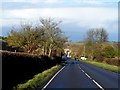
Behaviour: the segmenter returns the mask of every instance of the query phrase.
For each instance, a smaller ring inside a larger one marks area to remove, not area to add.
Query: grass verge
[[[81,62],[85,62],[99,67],[110,71],[120,73],[120,66],[116,66],[107,64],[105,63],[93,61],[88,60],[85,60]]]
[[[59,66],[57,65],[47,70],[43,71],[43,72],[38,74],[33,77],[33,79],[28,80],[26,83],[22,84],[18,84],[16,89],[14,90],[32,90],[30,89],[34,90],[40,86],[44,84],[46,83],[44,82],[47,82],[57,71],[61,68],[60,64]]]

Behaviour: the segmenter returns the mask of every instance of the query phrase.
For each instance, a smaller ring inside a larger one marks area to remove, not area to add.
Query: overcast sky
[[[1,1],[2,6],[1,4],[0,6],[1,10],[0,11],[0,26],[2,31],[0,34],[0,35],[5,36],[7,36],[12,26],[18,27],[17,26],[24,22],[33,22],[34,24],[37,23],[40,17],[46,18],[50,17],[56,19],[54,20],[61,21],[62,19],[62,23],[60,25],[60,27],[65,34],[69,37],[69,40],[76,41],[80,41],[84,39],[86,31],[90,29],[88,28],[98,28],[102,27],[106,29],[109,34],[109,40],[112,41],[117,41],[118,39],[118,1],[120,0],[27,0],[5,0]]]

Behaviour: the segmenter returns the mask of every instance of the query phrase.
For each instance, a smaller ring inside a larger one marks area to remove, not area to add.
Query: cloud
[[[88,5],[92,4],[90,5],[98,4],[98,5],[106,3],[108,4],[111,3],[117,3],[120,1],[118,0],[68,0],[70,1],[66,0],[26,0],[28,1],[24,0],[4,0],[0,2],[18,2],[31,3],[41,3],[45,4],[43,3],[50,4],[63,3],[67,4],[67,3],[71,4],[70,3],[74,4],[72,3],[79,4],[90,4]]]
[[[0,21],[2,20],[2,25],[5,26],[11,26],[11,27],[15,25],[19,25],[23,22],[27,21],[36,22],[41,17],[46,18],[44,17],[49,17],[54,18],[58,20],[62,20],[63,21],[61,25],[62,27],[64,26],[63,30],[66,31],[70,30],[72,31],[75,26],[74,32],[80,32],[82,31],[78,31],[82,28],[84,31],[89,29],[90,28],[95,28],[104,27],[110,33],[118,33],[117,24],[118,16],[118,12],[117,8],[99,7],[66,7],[67,8],[63,7],[65,8],[41,8],[23,9],[5,10],[3,12],[2,19]],[[71,26],[71,29],[68,27]]]
[[[58,3],[60,1],[58,0],[45,0],[45,3]]]
[[[28,3],[26,2],[32,3],[36,3],[40,2],[45,3],[56,3],[57,2],[58,4],[59,0],[27,0],[29,1],[23,0],[5,0],[2,2],[24,2]],[[61,0],[63,1],[65,0]]]
[[[54,18],[58,20],[62,20],[63,21],[61,25],[61,26],[65,28],[62,28],[67,31],[70,30],[72,31],[74,29],[76,33],[77,32],[81,32],[78,30],[88,30],[89,28],[104,27],[111,33],[117,33],[118,28],[117,30],[118,13],[117,4],[118,0],[69,0],[71,1],[65,0],[27,0],[29,1],[23,0],[3,0],[3,10],[4,11],[0,10],[1,15],[0,13],[0,25],[6,26],[10,26],[19,25],[23,22],[28,21],[35,22],[41,17],[49,17]],[[75,27],[75,29],[73,28]]]
[[[29,2],[40,1],[38,0],[33,0],[29,1],[21,0],[4,0],[1,2]]]
[[[24,0],[3,0],[2,3],[2,5],[1,5],[4,10],[13,9],[31,9],[35,8],[33,9],[42,8],[59,8],[63,7],[61,8],[65,7],[63,8],[68,7],[95,7],[93,8],[100,7],[118,7],[118,3],[117,0],[110,0],[112,1],[104,0],[69,0],[71,1],[65,0],[26,0],[28,1]]]
[[[109,24],[109,23],[117,20],[118,18],[118,13],[117,8],[96,8],[90,7],[92,8],[84,7],[78,7],[76,8],[46,8],[30,9],[24,9],[16,10],[18,9],[12,10],[7,10],[3,11],[3,19],[7,20],[8,19],[14,19],[23,20],[21,19],[26,20],[24,19],[31,20],[36,20],[40,18],[38,17],[48,17],[57,18],[63,20],[63,23],[73,23],[73,22],[77,25],[81,27],[96,27],[105,26]]]
[[[19,19],[15,19],[11,18],[13,19],[0,19],[0,23],[2,26],[2,27],[6,26],[4,27],[11,27],[17,25],[18,25],[24,21]]]
[[[37,16],[44,16],[59,17],[65,18],[76,19],[92,20],[98,20],[96,19],[102,20],[109,19],[113,19],[117,18],[117,8],[96,8],[90,7],[92,8],[88,7],[77,7],[75,8],[41,8],[33,9],[35,8],[31,9],[23,9],[19,10],[17,9],[11,10],[7,10],[3,11],[3,15],[5,19],[6,17],[13,18],[30,18],[34,17],[33,18]]]

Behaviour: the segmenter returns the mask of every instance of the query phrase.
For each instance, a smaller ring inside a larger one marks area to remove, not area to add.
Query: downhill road
[[[120,80],[119,77],[120,75],[116,73],[102,69],[98,67],[85,63],[72,60],[69,60],[65,67],[63,68],[62,69],[50,82],[49,81],[45,87],[44,85],[44,88],[45,90],[49,88],[77,88],[94,88],[99,90],[100,89],[104,90],[109,89],[113,89],[111,88],[116,89],[114,88],[120,89],[119,86],[118,80]]]

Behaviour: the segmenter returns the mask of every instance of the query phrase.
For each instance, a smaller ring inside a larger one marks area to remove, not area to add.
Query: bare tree
[[[10,46],[17,47],[22,49],[26,52],[31,53],[39,52],[40,49],[42,53],[43,54],[49,56],[51,56],[52,51],[59,48],[63,48],[63,44],[67,41],[67,37],[64,34],[59,27],[59,24],[62,22],[56,22],[52,19],[48,18],[50,19],[40,19],[40,24],[36,26],[36,27],[29,24],[27,24],[21,25],[21,27],[19,31],[18,32],[16,28],[13,28],[13,29],[8,37],[7,41]]]
[[[8,44],[13,47],[17,47],[22,49],[26,52],[31,53],[37,48],[38,48],[38,41],[39,43],[38,38],[39,36],[37,31],[33,28],[32,27],[32,26],[27,24],[25,25],[21,25],[21,27],[19,31],[18,32],[16,28],[13,28],[13,30],[11,30],[10,34],[7,39]]]
[[[108,38],[108,34],[106,30],[103,28],[93,28],[88,31],[86,36],[87,36],[85,41],[86,45],[86,53],[90,58],[91,60],[95,59],[93,58],[96,57],[97,53],[102,53],[97,51],[102,51],[100,49],[102,47],[102,43],[107,42]],[[97,49],[99,48],[99,50]]]
[[[60,28],[59,27],[59,23],[60,25],[61,21],[59,22],[55,22],[53,19],[49,18],[50,19],[40,19],[41,26],[41,30],[44,32],[43,37],[44,41],[43,39],[43,45],[44,55],[46,55],[50,56],[53,49],[57,48],[61,48],[62,47],[64,42],[68,40],[67,39],[64,35]]]

